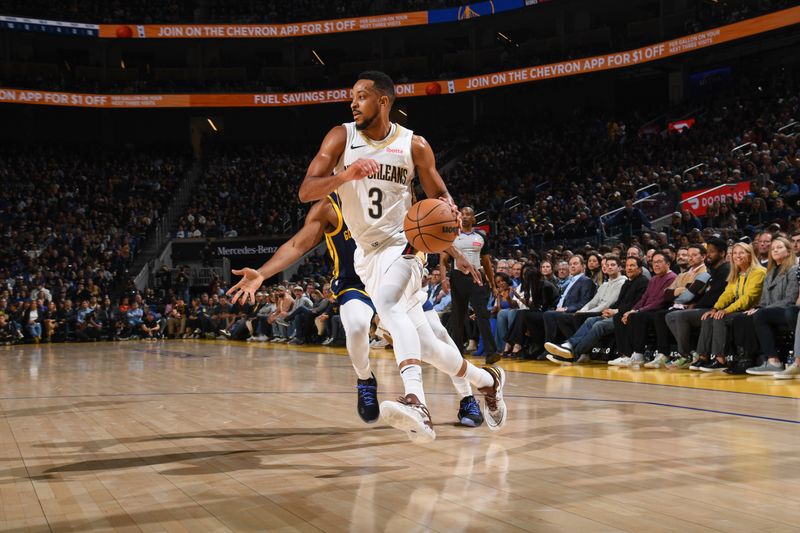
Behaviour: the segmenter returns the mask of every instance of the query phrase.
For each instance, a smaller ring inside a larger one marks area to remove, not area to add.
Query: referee
[[[474,210],[470,207],[465,207],[461,209],[462,219],[462,228],[453,245],[460,250],[475,268],[482,272],[484,282],[482,286],[475,283],[471,276],[454,269],[450,272],[452,299],[451,307],[452,311],[448,326],[450,335],[460,350],[464,347],[465,326],[468,310],[468,303],[472,305],[480,333],[484,343],[484,350],[487,364],[491,364],[500,359],[491,330],[487,306],[490,293],[495,293],[495,282],[491,259],[488,253],[488,242],[483,232],[473,229],[475,222]],[[443,277],[449,269],[449,255],[442,253],[440,263]]]

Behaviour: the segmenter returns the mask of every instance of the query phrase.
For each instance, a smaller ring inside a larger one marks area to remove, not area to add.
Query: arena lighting
[[[404,116],[406,117],[408,116],[406,112],[404,110],[400,109],[398,109],[398,112]]]
[[[218,129],[211,118],[207,118],[207,121],[213,130],[213,131],[217,132],[218,130]]]
[[[319,63],[323,66],[325,66],[325,64],[321,58],[317,53],[316,51],[312,49],[312,53]]]
[[[120,62],[120,66],[122,70],[126,69],[126,66],[124,60],[121,59]]]

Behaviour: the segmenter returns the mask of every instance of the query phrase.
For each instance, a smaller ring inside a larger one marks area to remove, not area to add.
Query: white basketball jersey
[[[358,158],[374,159],[381,167],[378,172],[362,180],[349,181],[336,189],[342,203],[342,216],[356,242],[366,254],[394,244],[404,244],[406,240],[403,230],[403,220],[412,203],[412,182],[415,172],[411,151],[413,132],[397,124],[393,124],[387,137],[381,141],[371,140],[357,130],[354,122],[344,124],[347,130],[347,141],[344,152],[333,173],[342,172]]]

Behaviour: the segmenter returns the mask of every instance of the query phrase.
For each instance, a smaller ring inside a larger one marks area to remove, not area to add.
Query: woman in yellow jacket
[[[720,372],[726,369],[725,350],[729,325],[738,314],[755,307],[759,303],[766,271],[759,263],[758,258],[750,244],[738,243],[733,246],[731,253],[732,266],[726,288],[715,304],[713,308],[701,316],[701,328],[697,351],[699,358],[690,366],[690,370],[700,370],[706,372]]]

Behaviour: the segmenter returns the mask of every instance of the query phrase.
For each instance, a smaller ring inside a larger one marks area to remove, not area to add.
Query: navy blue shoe
[[[472,427],[477,427],[483,424],[484,420],[480,407],[473,395],[462,398],[458,414],[459,421],[462,425]]]
[[[367,423],[373,423],[380,417],[380,408],[377,399],[377,382],[373,373],[372,377],[366,380],[357,380],[357,385],[358,401],[357,408],[360,418]]]

